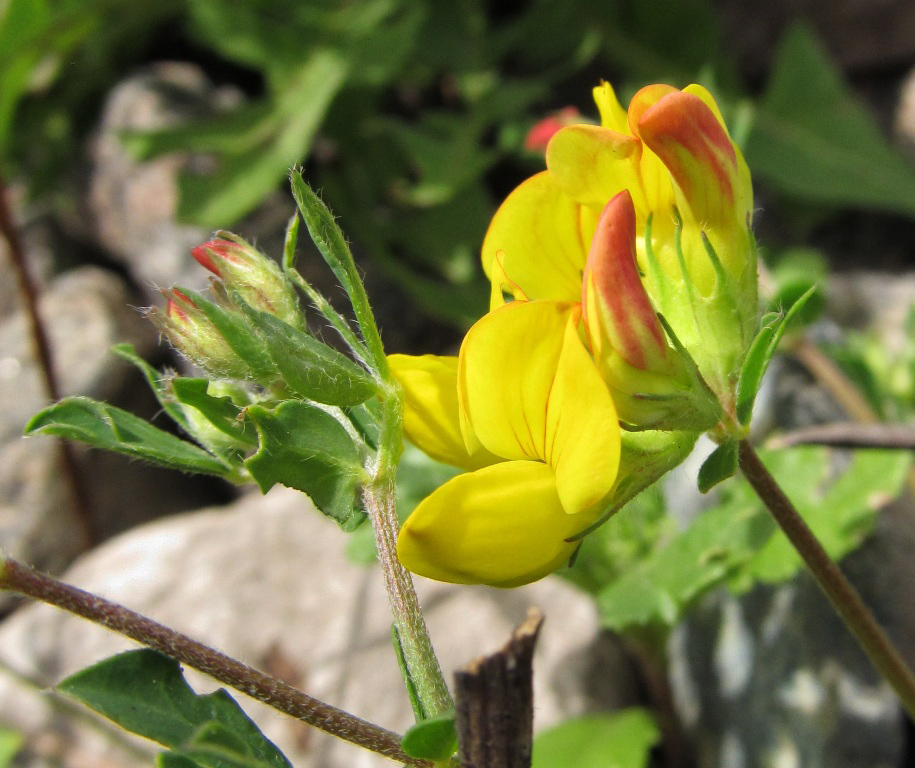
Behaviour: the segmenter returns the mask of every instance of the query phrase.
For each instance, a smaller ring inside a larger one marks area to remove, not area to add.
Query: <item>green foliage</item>
[[[534,741],[532,768],[645,768],[649,765],[650,751],[661,740],[661,732],[653,717],[645,710],[632,708],[616,712],[586,715],[571,719],[537,734]]]
[[[793,26],[783,40],[767,90],[758,106],[745,150],[746,158],[754,174],[794,197],[818,203],[876,208],[915,216],[915,169],[890,147],[872,116],[853,97],[821,44],[805,26]]]
[[[23,744],[24,740],[23,736],[19,732],[5,728],[0,727],[0,768],[11,768],[13,761]]]
[[[703,511],[683,532],[673,532],[654,523],[654,547],[644,542],[630,551],[628,560],[617,563],[615,576],[596,589],[602,623],[607,627],[621,632],[639,627],[671,627],[696,600],[713,588],[725,584],[740,591],[759,581],[776,582],[792,577],[801,566],[801,562],[748,485],[741,478],[721,486],[719,503]],[[764,453],[763,458],[777,481],[789,496],[833,559],[839,559],[854,549],[870,531],[878,507],[899,493],[912,459],[901,452],[863,451],[854,453],[848,466],[835,478],[829,449],[809,447]],[[617,553],[625,551],[616,539],[625,537],[636,521],[629,521],[630,529],[608,525],[591,535],[590,547]],[[627,514],[640,512],[626,508],[617,517],[624,522]],[[583,549],[580,561],[590,556],[588,550]]]
[[[302,491],[308,495],[319,509],[339,522],[344,529],[351,530],[360,524],[364,516],[358,507],[357,490],[365,477],[362,454],[336,418],[315,406],[290,399],[271,409],[257,405],[249,406],[248,415],[258,431],[260,442],[259,450],[244,462],[263,493],[277,483]]]
[[[304,316],[290,316],[290,322],[248,305],[224,278],[213,285],[214,302],[192,291],[172,293],[181,297],[183,309],[168,309],[158,317],[160,326],[192,361],[212,359],[211,345],[224,357],[235,356],[231,367],[246,378],[211,379],[160,375],[128,345],[115,346],[114,353],[138,367],[166,412],[197,444],[172,435],[127,412],[87,398],[68,398],[34,416],[25,432],[57,435],[185,471],[215,474],[238,483],[255,482],[264,493],[278,483],[308,493],[317,508],[351,532],[366,518],[361,508],[361,486],[370,479],[369,467],[379,450],[380,401],[373,398],[390,388],[383,351],[367,298],[342,234],[316,195],[298,177],[297,192],[306,196],[307,223],[320,238],[329,260],[352,298],[362,337],[374,337],[379,368],[371,368],[355,332],[341,316],[329,315],[345,325],[344,339],[351,340],[358,363],[306,332]],[[287,273],[265,267],[266,256],[248,248],[252,297],[258,295],[257,275],[284,294],[289,289],[291,314],[299,307],[292,293],[290,253],[283,254]],[[285,247],[294,248],[295,227]],[[190,313],[198,314],[192,325]]]
[[[412,757],[439,761],[446,760],[457,751],[457,741],[455,727],[455,716],[453,711],[420,721],[405,732],[402,742],[402,747],[405,752]]]
[[[810,297],[814,294],[815,288],[811,287],[786,312],[770,313],[762,317],[760,330],[752,343],[741,368],[737,386],[736,414],[741,424],[748,424],[752,414],[753,405],[764,375],[781,339],[792,320],[802,309]]]
[[[698,475],[698,489],[705,494],[715,486],[732,476],[737,471],[738,459],[738,445],[736,440],[728,439],[713,451],[700,468]]]
[[[58,690],[81,702],[126,730],[157,742],[172,751],[160,757],[158,764],[172,768],[290,768],[290,764],[282,754],[263,734],[224,690],[205,695],[197,695],[187,683],[177,662],[153,650],[144,649],[116,655],[71,676],[58,685]]]
[[[95,447],[158,463],[164,466],[185,471],[224,476],[231,474],[231,468],[217,458],[188,442],[157,428],[126,411],[86,397],[68,397],[34,415],[25,428],[25,434],[44,434],[80,441]]]

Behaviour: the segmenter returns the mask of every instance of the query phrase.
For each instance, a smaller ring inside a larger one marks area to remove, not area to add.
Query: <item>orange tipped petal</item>
[[[740,173],[737,152],[726,131],[713,112],[698,95],[686,92],[674,92],[665,96],[641,115],[638,125],[641,138],[661,159],[682,192],[693,216],[697,221],[711,225],[733,221],[737,208]]]
[[[592,243],[584,274],[583,303],[585,322],[593,352],[598,359],[611,351],[603,349],[607,345],[632,366],[645,370],[658,368],[668,355],[665,335],[641,280],[636,261],[636,214],[630,195],[625,189],[608,202],[599,221]]]

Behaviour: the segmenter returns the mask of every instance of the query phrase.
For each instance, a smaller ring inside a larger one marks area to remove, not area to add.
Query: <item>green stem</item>
[[[762,462],[750,443],[744,440],[739,443],[739,464],[744,475],[802,558],[817,582],[841,618],[885,680],[891,685],[911,719],[915,722],[915,676],[855,589],[830,557]]]
[[[0,563],[0,589],[14,591],[73,613],[126,636],[164,654],[284,713],[343,739],[402,763],[425,768],[430,768],[431,762],[408,757],[401,749],[399,735],[320,701],[273,677],[120,605],[52,578],[7,558]]]
[[[399,527],[395,505],[395,478],[397,465],[401,451],[402,429],[402,400],[393,392],[381,402],[383,410],[377,465],[371,482],[363,488],[363,500],[374,530],[377,552],[384,576],[385,585],[405,663],[425,717],[432,717],[450,710],[454,705],[431,642],[410,574],[397,559],[397,538]]]

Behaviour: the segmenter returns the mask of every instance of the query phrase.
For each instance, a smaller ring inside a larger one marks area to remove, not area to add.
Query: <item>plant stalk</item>
[[[395,503],[395,474],[401,449],[402,429],[402,401],[394,394],[384,399],[378,459],[372,482],[364,487],[363,494],[364,505],[374,530],[377,554],[381,565],[395,628],[397,632],[407,670],[426,718],[441,714],[453,708],[454,704],[433,648],[410,574],[397,558],[397,537],[399,529]]]
[[[10,590],[47,603],[90,620],[164,654],[282,712],[340,738],[402,763],[423,768],[432,768],[432,762],[409,757],[401,749],[399,735],[318,700],[267,674],[246,665],[220,652],[124,607],[38,572],[14,560],[6,559],[0,565],[0,589]]]
[[[29,271],[24,246],[10,206],[4,180],[0,176],[0,233],[7,244],[10,263],[17,282],[18,293],[27,319],[31,338],[46,397],[53,403],[60,399],[60,388],[53,361],[50,339],[38,308],[38,291]],[[63,471],[64,480],[69,490],[72,507],[80,527],[80,533],[85,549],[95,542],[95,533],[88,498],[72,448],[69,444],[62,440],[58,444],[59,458]]]
[[[911,720],[915,723],[915,676],[853,586],[830,557],[767,469],[750,443],[743,439],[739,444],[739,465],[744,475],[799,554],[836,611],[885,680],[891,685]]]

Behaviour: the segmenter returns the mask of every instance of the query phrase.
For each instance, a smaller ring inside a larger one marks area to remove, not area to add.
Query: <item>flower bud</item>
[[[602,377],[610,389],[622,421],[644,428],[705,430],[713,426],[720,416],[715,398],[698,377],[691,361],[668,344],[665,330],[645,289],[638,269],[636,247],[636,214],[630,193],[624,189],[606,205],[595,230],[584,271],[582,301],[585,336]]]
[[[192,256],[200,264],[221,279],[229,290],[237,293],[249,305],[278,317],[294,327],[302,329],[304,320],[293,288],[275,262],[243,240],[229,233],[220,233],[219,237],[192,249]]]
[[[160,331],[168,338],[170,343],[190,361],[209,373],[221,377],[243,379],[250,375],[249,367],[240,359],[206,315],[185,293],[175,288],[161,292],[166,299],[165,312],[153,307],[148,311],[147,316]]]

